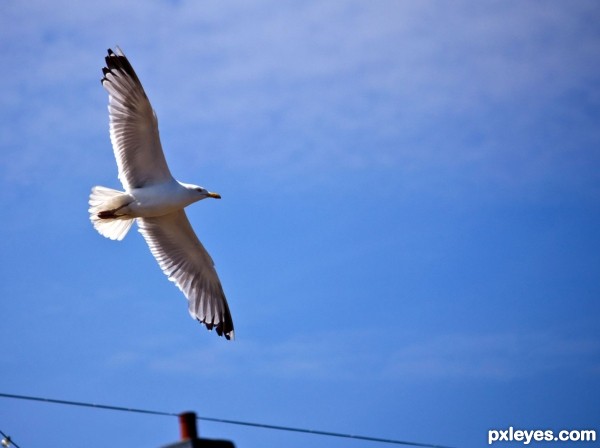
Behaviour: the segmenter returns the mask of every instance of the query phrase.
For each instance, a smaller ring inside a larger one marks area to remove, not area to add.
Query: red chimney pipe
[[[181,440],[194,440],[198,438],[197,425],[197,417],[196,413],[192,412],[187,412],[179,414]]]

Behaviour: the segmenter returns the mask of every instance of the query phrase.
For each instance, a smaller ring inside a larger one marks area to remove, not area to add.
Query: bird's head
[[[212,192],[210,192],[204,188],[202,187],[196,186],[195,185],[194,190],[197,194],[201,196],[201,199],[208,198],[208,197],[217,199],[221,199],[221,197],[218,193]]]
[[[195,200],[199,200],[209,198],[221,199],[221,196],[217,193],[211,192],[207,190],[203,187],[195,185],[181,183],[188,191],[192,192],[193,196],[194,196]]]

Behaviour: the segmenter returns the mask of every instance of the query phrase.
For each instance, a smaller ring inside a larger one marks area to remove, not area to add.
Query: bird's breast
[[[182,209],[193,202],[195,202],[187,190],[177,184],[170,183],[168,184],[162,184],[133,189],[130,193],[134,200],[129,206],[129,215],[137,217],[151,217],[162,216],[175,211]]]

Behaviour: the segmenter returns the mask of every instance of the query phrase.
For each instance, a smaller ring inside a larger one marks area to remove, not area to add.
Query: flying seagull
[[[124,192],[100,186],[93,187],[89,200],[90,219],[95,229],[102,235],[112,240],[123,240],[135,220],[160,268],[170,280],[174,282],[187,298],[191,316],[228,339],[234,337],[234,328],[229,308],[212,259],[197,237],[184,211],[186,206],[206,198],[220,199],[220,195],[209,191],[202,187],[177,181],[172,176],[165,159],[160,141],[157,118],[139,79],[123,52],[117,46],[116,51],[109,50],[101,81],[102,85],[109,95],[109,106],[110,136],[118,169],[118,177],[124,188]]]

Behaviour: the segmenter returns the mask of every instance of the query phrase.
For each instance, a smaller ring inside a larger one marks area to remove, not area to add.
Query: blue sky
[[[204,416],[464,447],[484,446],[488,429],[600,429],[600,336],[598,329],[600,286],[600,8],[596,2],[260,1],[57,2],[3,2],[0,6],[1,85],[0,114],[2,245],[0,392],[181,412],[191,409]],[[215,261],[236,323],[236,342],[229,343],[190,320],[183,296],[162,274],[140,235],[133,231],[120,244],[100,237],[88,222],[87,199],[92,185],[119,187],[108,132],[107,97],[99,82],[106,48],[119,44],[134,66],[157,113],[167,159],[176,177],[221,193],[222,201],[204,201],[187,209],[191,222]],[[0,428],[24,448],[47,446],[162,446],[179,438],[175,419],[0,399]],[[339,447],[379,445],[201,422],[202,436],[234,440],[236,446]]]

